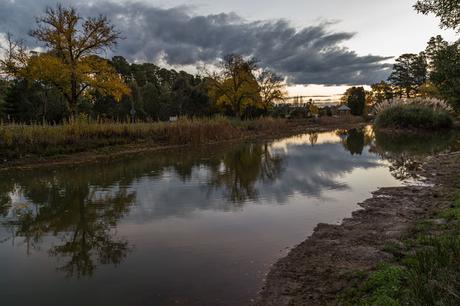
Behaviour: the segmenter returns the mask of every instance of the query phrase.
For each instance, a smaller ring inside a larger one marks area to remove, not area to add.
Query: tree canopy
[[[419,54],[404,54],[397,58],[393,68],[393,71],[389,78],[390,83],[404,90],[406,97],[410,97],[416,93],[418,88],[422,85],[427,81],[427,68],[428,66],[424,52]]]
[[[212,74],[208,75],[210,82],[209,94],[213,99],[218,107],[229,110],[235,117],[240,118],[248,106],[261,105],[262,101],[260,93],[260,88],[254,73],[256,69],[256,61],[252,59],[246,60],[241,55],[231,54],[224,57],[220,65],[220,71]]]
[[[394,96],[394,90],[392,86],[388,83],[384,81],[380,81],[382,82],[371,85],[372,90],[373,98],[377,104],[378,103],[383,102],[383,101],[392,99]]]
[[[353,115],[360,116],[364,114],[366,103],[366,92],[364,88],[362,87],[350,87],[346,92],[344,96],[344,98]]]
[[[423,14],[427,15],[432,13],[441,20],[441,26],[445,28],[451,28],[460,31],[460,2],[457,0],[418,0],[414,7],[417,11]]]
[[[283,78],[272,71],[265,69],[260,72],[257,78],[259,85],[260,89],[261,103],[265,114],[267,114],[269,109],[272,107],[275,102],[280,101],[284,101],[287,95],[286,87]]]
[[[71,113],[76,113],[80,97],[84,95],[91,95],[97,92],[104,95],[111,95],[119,102],[123,95],[129,94],[129,89],[112,67],[106,60],[96,56],[101,52],[114,46],[120,37],[120,33],[114,29],[105,16],[81,18],[73,8],[66,8],[59,4],[54,8],[47,8],[45,15],[37,19],[37,28],[31,31],[31,35],[48,50],[44,53],[29,53],[21,43],[10,42],[5,58],[2,62],[2,69],[7,73],[15,77],[22,78],[35,82],[39,81],[56,88],[66,99]]]
[[[433,69],[430,73],[430,79],[439,91],[440,95],[452,105],[456,110],[460,110],[460,41],[455,43],[445,45],[434,54],[432,61]]]

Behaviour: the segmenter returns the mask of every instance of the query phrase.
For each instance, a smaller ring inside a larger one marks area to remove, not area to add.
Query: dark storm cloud
[[[297,84],[368,84],[387,78],[389,65],[381,62],[388,58],[377,56],[360,56],[353,51],[340,45],[353,37],[354,33],[329,31],[330,25],[326,23],[297,29],[285,20],[276,20],[249,22],[232,13],[202,16],[193,15],[188,8],[178,7],[167,9],[154,7],[144,3],[119,3],[103,1],[96,1],[90,4],[72,1],[72,5],[76,6],[83,15],[106,14],[122,33],[125,38],[114,51],[132,60],[149,61],[161,59],[172,65],[196,65],[200,63],[215,63],[217,59],[228,53],[236,53],[255,57],[260,60],[260,66],[270,68],[283,75],[287,76],[290,83]],[[46,5],[54,5],[54,0],[38,1],[34,0],[8,1],[3,0],[0,4],[0,32],[10,31],[18,37],[24,36],[33,25],[34,20],[33,16],[40,15]]]

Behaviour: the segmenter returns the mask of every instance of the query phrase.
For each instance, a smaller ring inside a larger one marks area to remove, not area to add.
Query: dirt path
[[[391,243],[398,243],[408,231],[418,220],[433,217],[436,212],[450,205],[452,194],[456,191],[460,170],[460,152],[451,154],[431,157],[424,162],[423,167],[419,172],[428,186],[413,186],[390,188],[383,188],[373,194],[373,197],[360,204],[364,209],[354,213],[352,218],[344,220],[341,225],[333,225],[319,224],[310,238],[293,249],[287,256],[276,263],[267,276],[265,285],[256,304],[262,306],[277,305],[335,305],[337,294],[352,284],[357,271],[368,273],[374,269],[379,262],[392,260],[392,255],[383,250]]]

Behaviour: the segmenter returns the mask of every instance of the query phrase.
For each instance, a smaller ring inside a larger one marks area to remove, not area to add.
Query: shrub
[[[373,108],[373,112],[377,115],[382,112],[388,108],[399,105],[409,105],[413,104],[418,105],[424,105],[434,109],[441,110],[451,113],[455,110],[445,101],[439,99],[433,98],[427,98],[415,97],[417,98],[405,99],[394,99],[386,100],[377,104]]]
[[[453,125],[453,119],[447,111],[438,108],[434,108],[427,105],[419,104],[395,104],[387,107],[378,114],[374,124],[378,128],[410,128],[433,129],[438,129],[451,128]]]

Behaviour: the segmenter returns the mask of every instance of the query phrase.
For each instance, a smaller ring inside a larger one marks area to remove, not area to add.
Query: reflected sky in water
[[[396,162],[416,155],[395,145],[398,140],[376,139],[370,129],[307,134],[268,142],[236,144],[143,154],[105,163],[79,166],[75,168],[38,169],[31,171],[4,173],[0,185],[0,294],[4,305],[245,305],[255,296],[270,265],[311,234],[317,223],[337,223],[359,208],[357,203],[367,198],[379,187],[401,185],[409,163]],[[454,140],[450,138],[430,150],[443,150]]]

